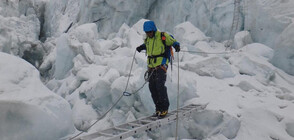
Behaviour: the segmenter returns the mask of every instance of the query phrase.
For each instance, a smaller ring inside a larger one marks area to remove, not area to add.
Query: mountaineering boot
[[[158,114],[158,119],[163,119],[168,113],[167,109],[166,111],[161,111],[159,115]]]
[[[160,111],[156,111],[151,117],[158,117],[158,116],[160,113]]]

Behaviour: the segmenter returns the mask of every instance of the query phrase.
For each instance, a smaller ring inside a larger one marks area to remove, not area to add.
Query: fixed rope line
[[[125,91],[123,92],[126,92],[129,82],[131,76],[131,72],[133,67],[134,60],[135,60],[136,51],[135,49],[135,53],[134,53],[131,65],[131,67],[128,77],[127,84],[125,88]]]
[[[239,28],[240,12],[240,0],[234,0],[234,6],[233,19],[231,29],[230,28],[229,40],[226,44],[227,50],[228,48],[232,49],[232,45],[234,36],[239,29],[237,28]]]
[[[147,84],[154,71],[153,69],[151,73],[148,77],[144,77],[145,81],[143,85],[139,88],[133,92],[132,93],[125,91],[123,93],[124,96],[130,96],[137,93],[138,92]],[[146,72],[148,72],[147,70]]]
[[[123,93],[124,96],[132,96],[130,95],[135,94],[139,91],[146,85],[154,71],[153,69],[151,73],[147,78],[145,77],[144,76],[145,80],[145,81],[143,85],[139,88],[133,92],[132,93],[128,92],[127,93],[127,89],[130,77],[131,77],[131,73],[133,66],[133,65],[135,58],[136,51],[135,51],[132,62],[131,67],[131,68],[128,78],[126,87],[124,92]],[[146,76],[146,73],[145,74]]]
[[[210,54],[226,54],[235,53],[233,52],[208,52],[196,51],[192,51],[182,50],[179,52],[186,52],[193,53],[197,53]]]
[[[122,98],[123,97],[125,92],[126,92],[129,82],[130,76],[131,76],[131,72],[133,67],[133,64],[135,59],[136,51],[135,51],[132,62],[130,71],[129,73],[127,82],[125,90],[123,93],[113,105],[111,108],[110,108],[101,116],[91,125],[84,131],[83,131],[79,133],[73,137],[68,140],[74,140],[72,139],[76,138],[85,132],[86,132],[92,127],[101,119],[107,115],[118,103]],[[139,90],[135,91],[137,92],[144,87],[142,86]],[[145,85],[147,82],[144,83],[144,84]]]
[[[177,140],[178,136],[178,117],[179,113],[178,115],[179,111],[179,77],[180,79],[179,72],[180,74],[179,67],[180,69],[179,62],[179,52],[177,52],[178,66],[178,76],[177,91],[177,104],[176,119],[176,133],[175,140]]]
[[[122,94],[119,98],[113,105],[110,109],[107,110],[109,111],[107,111],[101,116],[91,125],[84,131],[81,132],[74,136],[75,137],[70,138],[70,140],[74,140],[72,139],[76,138],[85,132],[86,132],[92,127],[101,119],[104,117],[116,106],[123,96]]]

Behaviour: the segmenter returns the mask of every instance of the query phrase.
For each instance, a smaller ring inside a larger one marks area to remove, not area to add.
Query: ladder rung
[[[178,109],[180,110],[187,111],[185,110],[190,110],[190,108],[180,108],[182,109]]]
[[[114,127],[114,129],[121,131],[125,131],[125,132],[130,130],[128,129],[118,127]]]
[[[144,123],[150,123],[154,121],[144,120],[139,120]]]
[[[98,132],[98,134],[104,136],[109,137],[113,137],[114,135],[102,132]]]
[[[127,123],[132,126],[138,127],[142,126],[140,124],[129,122],[131,123]]]

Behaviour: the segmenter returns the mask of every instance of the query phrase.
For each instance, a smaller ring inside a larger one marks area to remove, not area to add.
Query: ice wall
[[[271,60],[273,64],[280,68],[284,70],[288,73],[292,75],[294,75],[294,41],[292,37],[294,36],[294,23],[293,23],[287,27],[282,33],[282,34],[278,36],[277,42],[275,45],[275,54],[272,60]]]
[[[101,33],[102,37],[107,37],[108,33],[117,32],[120,27],[124,23],[131,25],[135,23],[140,19],[148,14],[151,6],[156,0],[139,0],[141,1],[135,0],[90,0],[86,1],[68,0],[52,0],[46,5],[46,9],[45,18],[46,16],[45,26],[46,36],[52,36],[59,35],[63,32],[69,27],[71,23],[79,25],[86,23],[95,23],[97,26],[97,30]]]
[[[125,1],[121,0],[117,1],[113,0],[89,0],[85,1],[81,0],[44,0],[40,1],[34,0],[26,1],[0,1],[1,15],[4,17],[27,17],[34,14],[34,19],[29,19],[35,23],[28,23],[32,25],[39,22],[39,25],[34,26],[37,30],[34,29],[30,36],[34,38],[29,40],[35,41],[39,39],[43,41],[48,37],[59,36],[64,32],[67,32],[73,28],[86,23],[95,23],[101,38],[106,38],[114,32],[117,32],[121,25],[125,23],[131,26],[142,18],[154,20],[160,29],[174,34],[173,27],[181,23],[188,21],[205,33],[206,35],[211,37],[217,41],[223,41],[229,39],[230,30],[233,18],[234,0],[218,0],[200,1],[196,0],[186,1],[179,1],[163,0],[159,1],[151,0],[127,0]],[[280,52],[275,55],[283,53],[279,48],[277,37],[292,23],[293,15],[293,1],[271,0],[241,0],[240,14],[238,28],[240,30],[248,30],[250,33],[254,42],[261,43],[276,49],[274,50]],[[3,41],[5,46],[11,46],[7,48],[19,48],[14,46],[23,46],[18,44],[14,45],[9,42],[15,42],[24,43],[19,41],[15,37],[11,37],[11,41]],[[0,33],[0,40],[6,40],[10,36],[5,33],[7,28],[4,28],[4,32]],[[275,65],[280,67],[289,73],[290,69],[286,66],[281,66],[274,63]],[[283,57],[280,59],[287,60],[290,64],[291,59]]]
[[[42,61],[45,49],[43,48],[42,44],[39,40],[42,35],[41,30],[44,19],[43,17],[45,6],[46,1],[44,0],[39,1],[37,0],[17,1],[19,0],[12,0],[8,1],[0,1],[0,51],[22,57],[22,58],[26,60],[38,68]]]

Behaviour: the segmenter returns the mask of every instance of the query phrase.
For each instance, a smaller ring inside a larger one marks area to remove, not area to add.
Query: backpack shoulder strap
[[[166,47],[166,36],[163,34],[166,32],[161,32],[161,39],[165,47]]]

